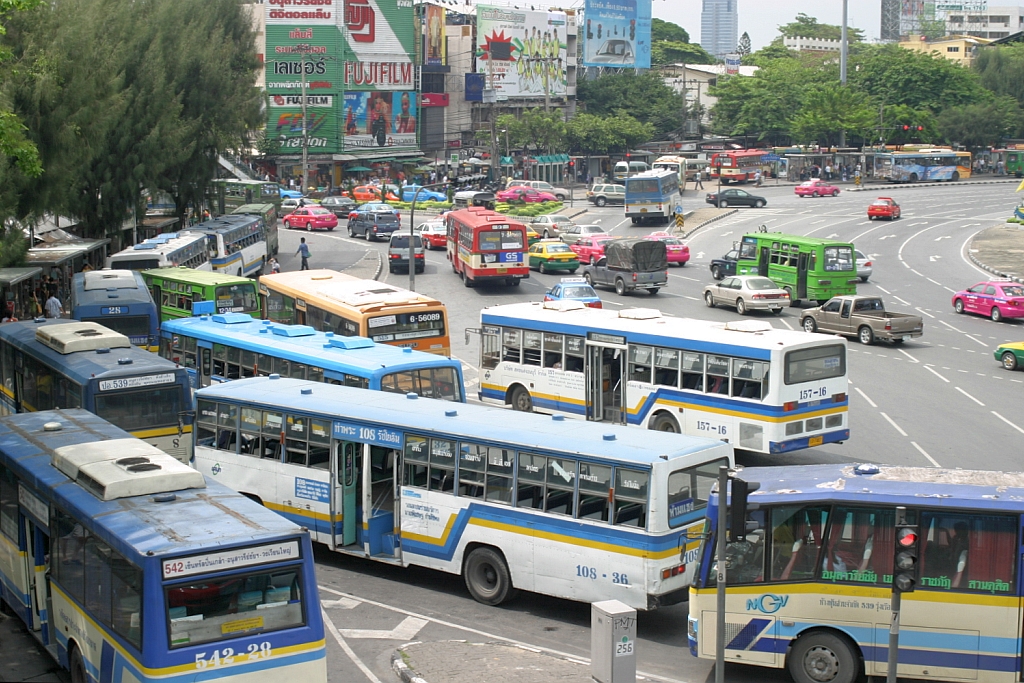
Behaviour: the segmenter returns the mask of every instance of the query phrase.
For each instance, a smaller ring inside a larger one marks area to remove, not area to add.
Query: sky
[[[745,32],[749,33],[753,50],[759,49],[770,43],[779,33],[777,27],[794,21],[797,14],[801,12],[817,19],[819,23],[840,25],[842,17],[842,0],[738,0],[738,37]],[[678,24],[688,31],[691,42],[700,43],[700,23],[702,0],[653,0],[652,13],[654,17]],[[863,29],[867,41],[876,40],[880,32],[880,12],[881,0],[848,0],[848,26]]]

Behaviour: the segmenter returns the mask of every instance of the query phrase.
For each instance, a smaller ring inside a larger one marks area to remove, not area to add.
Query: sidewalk
[[[968,250],[968,256],[977,265],[995,276],[1009,278],[1017,282],[1024,283],[1024,227],[1017,224],[1000,224],[981,231],[973,239]]]

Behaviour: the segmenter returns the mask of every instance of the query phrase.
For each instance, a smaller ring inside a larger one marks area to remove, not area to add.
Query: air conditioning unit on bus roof
[[[128,348],[132,346],[128,337],[95,323],[89,322],[70,322],[68,323],[41,326],[36,332],[36,340],[59,353],[64,354],[102,349],[121,348]]]

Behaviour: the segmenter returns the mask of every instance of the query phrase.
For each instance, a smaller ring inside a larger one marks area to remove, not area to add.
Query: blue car
[[[415,195],[417,202],[433,201],[446,202],[448,201],[447,195],[443,193],[427,189],[420,190],[417,196],[416,191],[422,186],[416,185],[409,185],[402,188],[401,196],[401,200],[405,202],[412,202]]]
[[[588,307],[597,308],[602,308],[602,302],[593,287],[583,278],[562,278],[559,283],[545,293],[544,301],[558,301],[567,300],[578,301]]]
[[[279,193],[281,198],[293,198],[297,199],[303,197],[303,193],[299,190],[290,189],[284,186],[280,186]]]

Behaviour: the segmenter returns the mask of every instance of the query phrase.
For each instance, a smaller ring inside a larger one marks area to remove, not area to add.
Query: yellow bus
[[[447,356],[451,354],[447,312],[443,303],[428,296],[372,280],[360,279],[330,270],[323,269],[287,272],[260,276],[259,288],[264,318],[286,324],[308,325],[319,331],[332,332],[339,335],[368,337],[374,341]]]

